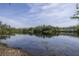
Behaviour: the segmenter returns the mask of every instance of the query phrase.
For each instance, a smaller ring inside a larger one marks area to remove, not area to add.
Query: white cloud
[[[14,26],[19,27],[24,27],[24,24],[16,20],[7,18],[5,17],[0,16],[0,21],[1,21],[5,24],[11,25],[12,27],[16,27]]]
[[[73,14],[73,12],[75,8],[75,4],[30,4],[32,8],[31,7],[30,11],[27,13],[31,15],[27,15],[30,16],[27,18],[31,18],[30,19],[35,21],[35,26],[36,25],[44,24],[54,25],[61,26],[57,24],[61,24],[62,23],[61,27],[62,26],[66,26],[62,24],[65,23],[63,24],[67,24],[66,23],[70,25],[68,26],[72,25],[77,24],[77,20],[76,22],[70,19],[70,18]],[[39,23],[37,24],[36,23],[37,21]],[[74,24],[72,23],[75,22]],[[64,21],[65,21],[66,22],[64,22]],[[70,21],[70,22],[69,23],[69,21]]]
[[[67,26],[64,24],[67,24],[69,26],[77,24],[77,20],[73,20],[69,18],[73,15],[75,8],[75,4],[71,4],[67,3],[69,4],[64,3],[66,4],[58,3],[60,4],[56,3],[58,4],[54,3],[53,4],[47,3],[41,3],[43,4],[39,3],[34,3],[36,4],[32,3],[31,4],[27,4],[28,6],[29,7],[30,7],[28,11],[25,11],[25,10],[21,12],[20,13],[19,10],[14,13],[12,13],[8,16],[13,16],[14,18],[14,19],[10,17],[10,18],[6,16],[2,16],[4,17],[0,16],[0,20],[1,18],[3,22],[11,25],[15,27],[28,27],[35,26],[43,24],[51,25],[54,26],[52,25],[57,26]],[[18,15],[17,12],[19,12],[19,13]]]

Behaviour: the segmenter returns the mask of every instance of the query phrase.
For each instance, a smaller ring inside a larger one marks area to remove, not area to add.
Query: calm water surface
[[[13,48],[19,48],[25,50],[23,51],[27,51],[33,55],[36,55],[34,56],[39,55],[37,56],[42,55],[44,56],[51,55],[49,56],[54,55],[59,55],[57,56],[62,55],[71,55],[69,56],[73,55],[73,56],[77,55],[75,56],[79,55],[79,38],[75,36],[61,35],[49,37],[40,37],[32,35],[14,35],[16,36],[11,36],[4,39],[5,38],[0,38],[1,39],[0,42],[6,44],[8,47]]]

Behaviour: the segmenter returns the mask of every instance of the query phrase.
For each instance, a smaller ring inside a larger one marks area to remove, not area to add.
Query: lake
[[[24,51],[28,51],[30,53],[34,56],[56,56],[54,55],[59,56],[64,56],[62,55],[69,56],[79,56],[79,37],[75,35],[73,35],[69,34],[71,35],[66,34],[68,35],[61,34],[48,37],[47,36],[43,36],[29,35],[26,34],[24,35],[25,34],[21,35],[23,34],[17,35],[19,34],[12,36],[6,35],[8,36],[0,36],[0,42],[1,44],[5,44],[8,46],[6,47],[15,48],[23,49]]]

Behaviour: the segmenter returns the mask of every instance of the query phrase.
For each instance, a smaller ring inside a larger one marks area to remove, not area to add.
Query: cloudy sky
[[[38,4],[34,3],[33,4],[29,3],[30,4],[25,3],[27,4],[0,4],[0,21],[2,21],[2,22],[12,26],[13,27],[23,27],[21,28],[25,27],[29,27],[41,25],[46,24],[44,25],[49,25],[62,27],[66,27],[76,25],[78,23],[77,19],[70,19],[71,15],[72,17],[75,12],[75,5],[77,4],[66,4],[68,3],[64,4],[61,3],[57,4],[59,3],[55,4],[57,3],[50,4],[46,3],[40,4],[42,3]]]

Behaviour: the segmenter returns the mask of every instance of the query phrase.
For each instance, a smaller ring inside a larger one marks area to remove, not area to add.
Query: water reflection
[[[50,34],[38,34],[40,33],[32,34],[28,34],[26,35],[35,36],[41,38],[50,38],[54,36],[65,35],[63,36],[68,36],[79,37],[79,35],[75,32],[56,32],[58,33]]]
[[[77,34],[73,33],[59,33],[61,34],[51,35],[40,35],[42,34],[38,35],[39,34],[35,35],[37,34],[33,35],[35,34],[29,35],[20,35],[10,36],[10,38],[7,38],[6,36],[6,40],[0,40],[0,41],[2,44],[6,44],[8,47],[13,48],[19,48],[24,50],[27,51],[33,55],[36,55],[34,56],[39,55],[46,55],[44,56],[48,55],[52,56],[50,55],[59,55],[57,56],[62,55],[75,55],[73,56],[77,55],[76,56],[78,55],[79,57],[79,39]]]
[[[7,44],[0,42],[0,48],[8,48]]]
[[[67,32],[60,32],[60,33],[48,34],[39,34],[41,33],[32,34],[28,33],[30,34],[20,34],[22,35],[26,35],[35,36],[41,38],[50,38],[54,36],[57,36],[62,35],[67,36],[65,35],[70,36],[79,37],[79,35],[78,34],[74,32],[69,32],[71,33]],[[18,35],[16,34],[14,35],[0,35],[0,39],[7,39],[11,37],[12,36]]]
[[[0,39],[5,39],[10,38],[11,35],[0,35]]]
[[[33,35],[38,37],[41,38],[51,38],[53,36],[58,36],[60,34],[58,33],[48,35],[50,34],[42,34],[36,33],[38,34],[28,34],[32,36],[33,36]]]

